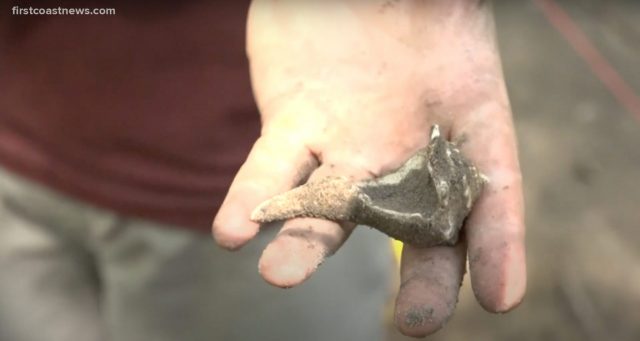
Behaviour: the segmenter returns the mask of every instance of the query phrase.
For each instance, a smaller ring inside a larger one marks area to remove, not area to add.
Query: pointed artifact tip
[[[440,130],[439,125],[435,124],[434,124],[431,129],[430,135],[430,139],[433,140],[440,137]]]

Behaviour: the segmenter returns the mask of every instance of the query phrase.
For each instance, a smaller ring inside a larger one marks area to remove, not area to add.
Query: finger
[[[347,222],[339,223],[325,220],[309,218],[296,218],[284,222],[282,229],[276,237],[264,250],[259,263],[259,270],[264,279],[270,284],[281,287],[290,287],[300,284],[312,275],[325,259],[335,253],[346,240],[356,225]],[[323,165],[314,172],[310,180],[321,178],[332,174],[360,178],[367,176],[368,174],[356,171],[347,167],[327,166]]]
[[[295,286],[305,281],[323,263],[326,258],[335,253],[348,237],[355,226],[347,223],[342,226],[335,222],[310,218],[296,218],[285,222],[281,230],[274,240],[265,248],[259,262],[259,271],[265,280],[272,285],[286,288]]]
[[[260,224],[250,221],[250,213],[261,202],[277,194],[287,191],[305,180],[313,169],[317,167],[317,161],[302,143],[295,143],[279,138],[275,138],[265,135],[258,139],[254,145],[246,161],[240,169],[230,187],[226,197],[214,220],[212,228],[214,237],[218,244],[229,249],[236,249],[242,246],[258,232]]]
[[[495,110],[502,110],[504,115],[491,114],[492,120],[479,114],[468,119],[467,124],[457,134],[466,136],[467,141],[461,148],[464,153],[472,159],[489,180],[469,217],[465,225],[469,257],[471,280],[476,298],[485,309],[492,312],[506,312],[517,306],[523,298],[526,288],[526,272],[524,239],[525,227],[521,175],[518,163],[514,129],[508,112],[502,107]]]
[[[405,245],[402,252],[401,275],[401,286],[396,300],[395,317],[395,323],[398,329],[405,335],[416,337],[423,337],[433,333],[442,328],[453,313],[457,300],[465,269],[465,243],[462,242],[453,247],[416,248],[409,245]]]

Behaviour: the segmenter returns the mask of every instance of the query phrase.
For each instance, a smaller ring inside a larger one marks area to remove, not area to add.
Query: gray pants
[[[81,203],[20,178],[0,168],[0,340],[7,341],[179,340],[368,340],[383,340],[382,307],[389,294],[388,285],[392,263],[388,239],[373,231],[359,229],[336,255],[329,259],[309,281],[299,287],[285,290],[271,287],[258,276],[257,263],[261,251],[276,231],[265,232],[239,252],[231,253],[219,249],[209,236],[122,215]]]

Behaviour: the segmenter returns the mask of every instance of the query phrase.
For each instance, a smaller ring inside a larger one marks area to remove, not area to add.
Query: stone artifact
[[[449,142],[440,135],[439,127],[435,125],[431,128],[430,141],[426,147],[421,149],[397,170],[375,179],[356,182],[343,177],[328,177],[307,183],[263,202],[251,213],[251,220],[262,223],[299,217],[310,217],[338,221],[347,221],[372,227],[396,239],[415,246],[424,247],[439,245],[452,245],[457,242],[460,230],[475,201],[479,196],[487,179],[461,153],[455,143]]]

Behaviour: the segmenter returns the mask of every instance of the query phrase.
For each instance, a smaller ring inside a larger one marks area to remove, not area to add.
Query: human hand
[[[444,135],[463,142],[460,150],[490,179],[465,225],[465,238],[455,247],[416,248],[406,244],[402,255],[401,286],[396,305],[396,324],[403,333],[414,336],[430,334],[440,328],[453,312],[468,255],[473,289],[480,304],[489,311],[505,312],[519,304],[525,291],[524,234],[522,187],[510,110],[493,35],[492,17],[486,3],[468,0],[410,1],[281,2],[267,0],[253,2],[249,17],[248,46],[254,89],[263,120],[263,131],[235,179],[213,225],[214,236],[219,244],[234,250],[251,239],[259,231],[259,225],[249,220],[250,213],[261,202],[307,181],[333,175],[364,179],[377,177],[397,168],[417,150],[427,144],[430,126],[438,122]],[[299,218],[286,221],[277,237],[267,246],[260,260],[260,272],[268,282],[281,287],[295,286],[308,278],[324,260],[344,243],[355,226],[317,219]]]

